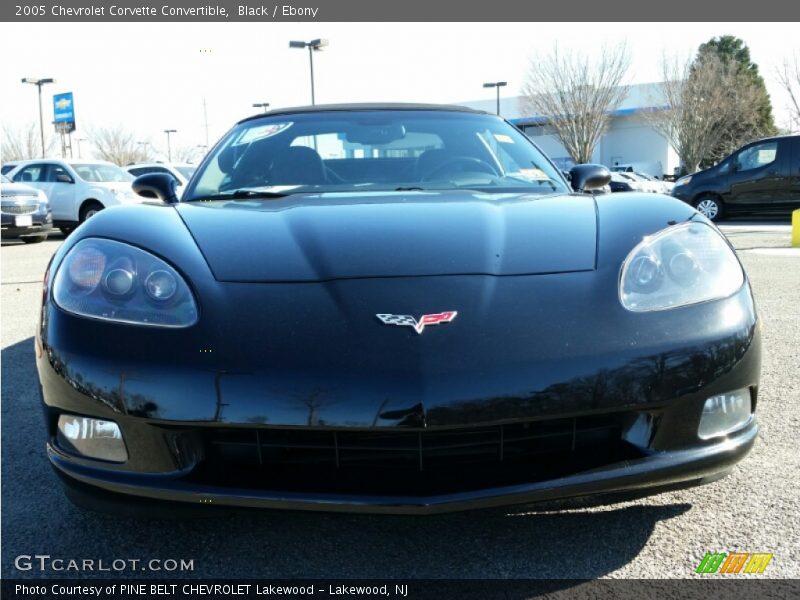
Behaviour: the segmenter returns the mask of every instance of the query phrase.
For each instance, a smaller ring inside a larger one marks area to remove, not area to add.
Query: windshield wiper
[[[231,192],[209,195],[194,198],[187,201],[205,201],[228,200],[255,199],[259,199],[282,198],[290,195],[294,192],[288,191],[275,191],[246,189],[239,189]]]

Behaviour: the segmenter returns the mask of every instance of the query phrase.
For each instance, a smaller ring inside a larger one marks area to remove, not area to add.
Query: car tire
[[[38,236],[25,237],[21,238],[24,243],[29,244],[33,244],[40,243],[46,240],[48,236],[46,235],[42,235]]]
[[[66,237],[70,235],[74,230],[74,228],[72,227],[60,227],[59,229],[64,236]]]
[[[694,204],[694,206],[698,211],[711,221],[718,221],[724,216],[724,207],[722,201],[718,196],[711,194],[704,194],[697,198]]]
[[[81,209],[80,214],[80,222],[82,223],[104,209],[104,206],[99,202],[95,201],[91,201],[84,204]]]

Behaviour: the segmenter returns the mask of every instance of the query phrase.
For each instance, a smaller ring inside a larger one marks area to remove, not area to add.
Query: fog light
[[[746,388],[711,397],[705,401],[698,429],[698,436],[702,439],[706,439],[727,434],[741,428],[749,421],[752,411],[750,390]]]
[[[127,461],[128,456],[120,429],[116,422],[69,415],[60,415],[58,423],[58,443],[63,449],[86,457],[114,462],[123,462]]]

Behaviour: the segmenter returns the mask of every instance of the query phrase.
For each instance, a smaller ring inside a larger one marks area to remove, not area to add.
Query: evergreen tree
[[[703,168],[710,166],[743,144],[755,139],[777,134],[772,111],[771,101],[763,79],[759,72],[758,65],[752,62],[749,49],[742,39],[729,35],[723,35],[712,39],[699,47],[695,63],[700,63],[709,56],[714,56],[731,66],[735,66],[739,73],[743,74],[753,87],[757,97],[754,114],[743,115],[740,122],[709,155],[704,158],[701,164]]]

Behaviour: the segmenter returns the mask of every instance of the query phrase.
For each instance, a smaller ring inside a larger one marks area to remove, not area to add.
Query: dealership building
[[[663,109],[659,84],[640,84],[630,86],[623,102],[612,114],[608,130],[594,151],[593,162],[603,164],[609,167],[633,163],[648,164],[660,163],[664,174],[673,174],[679,166],[679,158],[666,139],[653,129],[644,117],[644,113]],[[521,96],[502,98],[500,102],[500,113],[526,133],[562,169],[569,169],[574,163],[565,149],[553,134],[553,130],[541,115],[530,114],[526,109]],[[496,99],[490,95],[486,100],[463,102],[458,104],[494,113],[496,110]]]

